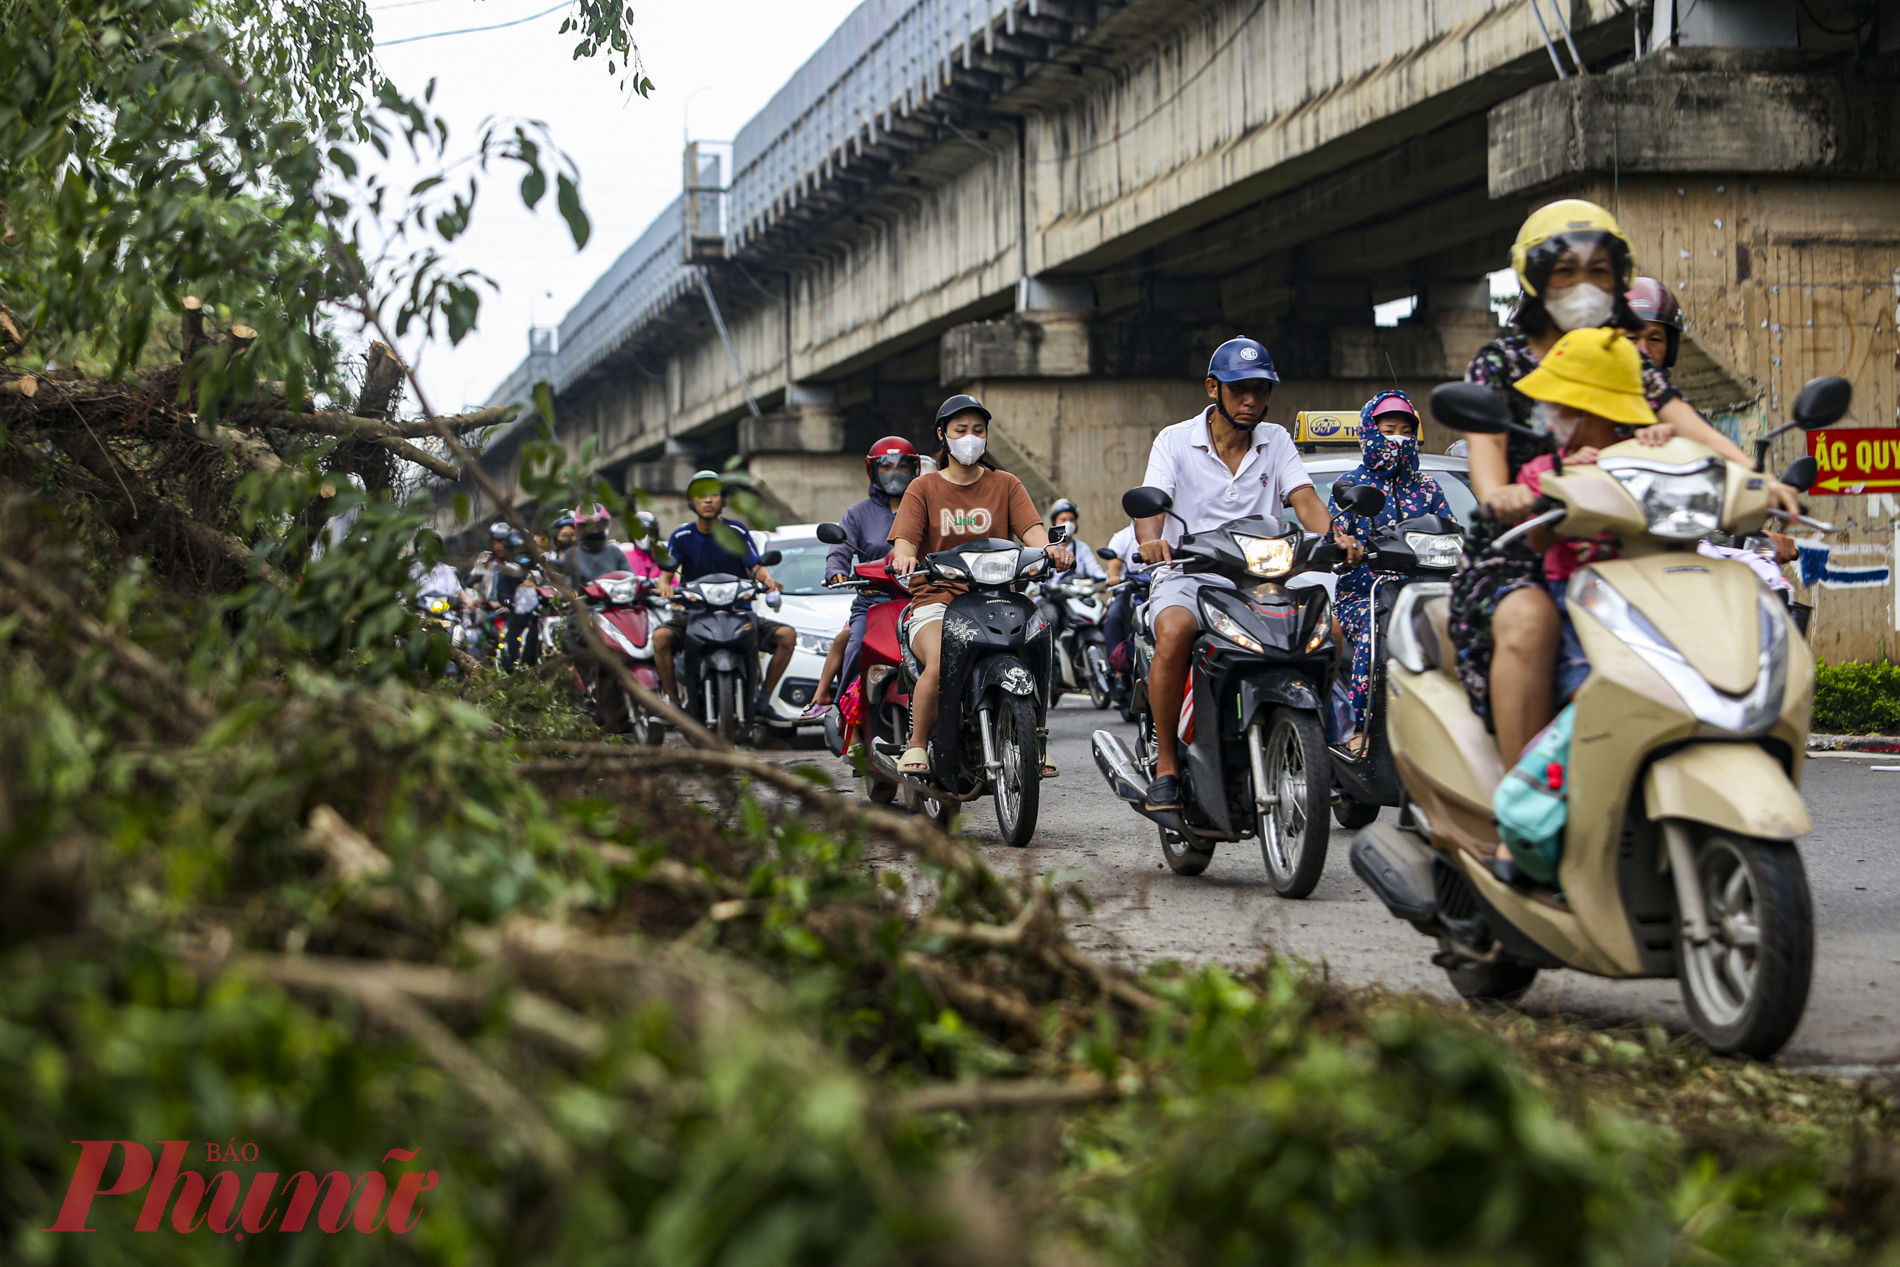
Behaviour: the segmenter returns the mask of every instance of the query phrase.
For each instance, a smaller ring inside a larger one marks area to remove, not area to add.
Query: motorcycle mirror
[[[1827,376],[1813,379],[1801,391],[1794,404],[1792,412],[1794,420],[1805,430],[1814,430],[1828,426],[1837,421],[1846,413],[1852,398],[1852,385],[1842,377]]]
[[[1814,456],[1802,456],[1789,465],[1781,477],[1782,482],[1801,492],[1808,492],[1818,473],[1818,466]]]
[[[840,524],[829,522],[817,524],[815,535],[822,542],[828,545],[846,544],[847,539],[845,531]]]
[[[1437,421],[1455,430],[1478,434],[1505,434],[1518,428],[1502,395],[1481,383],[1454,382],[1440,385],[1432,390],[1430,398],[1431,410]]]
[[[1097,557],[1106,560],[1114,560],[1119,558],[1116,552],[1105,546],[1096,548]]]
[[[1048,530],[1049,544],[1054,545],[1060,544],[1070,539],[1074,531],[1073,525],[1067,524],[1058,524]]]
[[[1132,519],[1150,518],[1168,512],[1172,507],[1172,498],[1165,490],[1151,486],[1141,486],[1124,492],[1121,503],[1123,511]]]
[[[771,567],[776,566],[782,562],[783,558],[782,552],[775,550],[770,550],[761,555],[759,560],[760,566]]]
[[[1348,511],[1366,518],[1376,517],[1385,507],[1386,499],[1382,491],[1367,485],[1352,485],[1334,491],[1334,499]]]

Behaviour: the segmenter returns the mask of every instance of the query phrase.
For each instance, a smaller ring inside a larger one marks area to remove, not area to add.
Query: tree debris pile
[[[168,590],[140,565],[108,578],[71,549],[42,502],[16,496],[0,507],[0,1075],[17,1093],[0,1102],[0,1260],[28,1263],[287,1261],[298,1244],[269,1229],[235,1241],[214,1201],[195,1232],[135,1232],[143,1196],[99,1196],[87,1236],[49,1233],[83,1140],[192,1140],[189,1168],[204,1175],[397,1174],[396,1149],[439,1174],[411,1231],[324,1238],[308,1262],[583,1263],[1796,1262],[1875,1262],[1895,1230],[1895,1103],[1873,1091],[1752,1071],[1655,1036],[1604,1034],[1339,989],[1293,965],[1125,976],[1079,954],[1063,934],[1057,887],[1006,881],[925,821],[862,807],[805,773],[718,748],[645,749],[577,740],[561,718],[523,738],[547,688],[529,679],[421,686],[400,636],[355,634],[401,591],[414,519],[370,505],[352,536],[300,575],[230,597]],[[1773,1101],[1773,1112],[1737,1112],[1719,1135],[1696,1130],[1697,1105],[1749,1084]],[[909,891],[862,860],[871,837],[929,880]],[[204,1142],[255,1144],[256,1163],[205,1162]]]

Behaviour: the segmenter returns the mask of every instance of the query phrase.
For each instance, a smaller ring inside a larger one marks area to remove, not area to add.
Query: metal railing
[[[888,130],[892,117],[905,115],[938,94],[951,79],[953,52],[964,50],[965,62],[978,47],[987,46],[994,24],[1014,25],[1013,10],[1035,14],[1038,0],[865,0],[733,140],[732,177],[717,216],[706,206],[707,192],[684,195],[670,204],[564,317],[551,380],[557,393],[578,381],[657,314],[697,287],[697,265],[688,262],[683,223],[686,195],[698,198],[699,224],[723,220],[728,252],[738,249],[860,145]],[[519,369],[495,396],[518,391]]]

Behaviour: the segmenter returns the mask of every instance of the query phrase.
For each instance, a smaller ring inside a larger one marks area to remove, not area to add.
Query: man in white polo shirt
[[[1237,337],[1222,344],[1211,357],[1205,384],[1212,403],[1196,416],[1163,429],[1154,441],[1143,484],[1168,491],[1187,532],[1201,532],[1249,515],[1282,515],[1287,503],[1310,532],[1327,533],[1331,518],[1315,490],[1288,432],[1278,425],[1264,425],[1272,386],[1278,379],[1266,348],[1251,338]],[[1148,697],[1155,724],[1157,751],[1155,778],[1146,792],[1145,807],[1153,811],[1180,808],[1176,735],[1193,642],[1201,626],[1198,593],[1205,586],[1233,587],[1231,582],[1210,574],[1187,575],[1174,566],[1158,568],[1147,602],[1155,633],[1155,652],[1148,679]],[[1142,560],[1150,564],[1168,564],[1184,528],[1167,515],[1135,521]]]

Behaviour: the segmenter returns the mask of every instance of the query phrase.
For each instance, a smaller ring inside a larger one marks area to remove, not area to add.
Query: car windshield
[[[783,556],[782,561],[769,570],[784,587],[786,593],[794,595],[819,595],[833,592],[824,588],[824,566],[829,547],[814,538],[795,538],[782,540],[775,539],[765,548],[778,550]]]
[[[1462,472],[1435,470],[1422,471],[1425,477],[1435,481],[1443,491],[1453,519],[1462,525],[1471,524],[1471,512],[1476,508],[1477,500],[1468,483],[1468,477]],[[1331,488],[1335,479],[1344,472],[1308,471],[1315,489],[1323,503],[1330,505]]]

